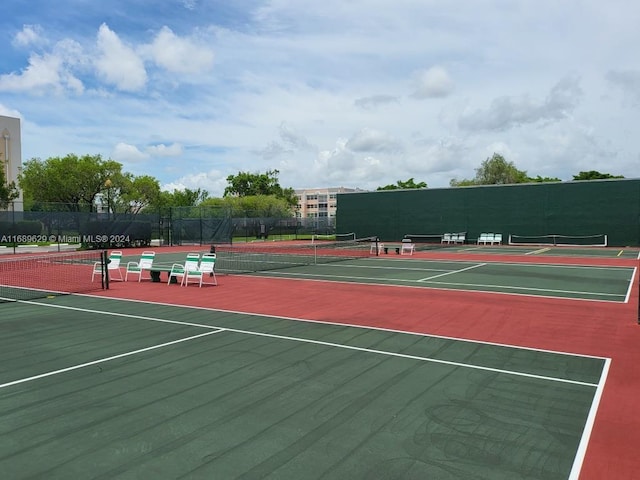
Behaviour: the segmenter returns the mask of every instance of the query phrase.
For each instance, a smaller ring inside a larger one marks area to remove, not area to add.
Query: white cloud
[[[143,62],[133,49],[122,42],[116,33],[109,29],[106,24],[102,24],[99,29],[97,39],[98,56],[95,60],[94,64],[98,75],[102,77],[103,81],[118,88],[123,91],[138,91],[145,87],[147,80],[147,75]]]
[[[9,108],[5,105],[1,103],[0,104],[0,115],[15,118],[22,118],[22,116],[19,111]]]
[[[189,10],[193,10],[196,8],[197,4],[197,0],[182,0],[182,3],[185,9]]]
[[[150,156],[169,157],[174,157],[182,155],[183,151],[182,147],[179,143],[174,143],[170,145],[159,144],[146,147],[146,151]]]
[[[295,152],[293,149],[288,149],[276,141],[272,141],[265,147],[261,149],[255,150],[254,152],[259,155],[266,160],[271,160],[282,157],[284,155],[289,155]]]
[[[295,150],[301,150],[316,151],[316,147],[315,147],[309,142],[307,138],[302,135],[289,125],[282,123],[279,128],[279,132],[280,136],[284,143],[290,146]]]
[[[374,129],[364,128],[351,137],[347,142],[345,146],[348,149],[355,152],[368,152],[391,153],[397,153],[402,151],[403,147],[401,143],[390,135],[384,132],[378,131]]]
[[[63,87],[63,80],[60,74],[62,63],[61,59],[54,55],[41,55],[33,54],[29,59],[29,65],[20,73],[12,73],[0,76],[0,90],[9,91],[27,91],[34,94],[42,94],[49,89],[59,93]]]
[[[463,130],[478,131],[503,131],[514,127],[541,122],[557,121],[568,117],[578,104],[582,96],[582,92],[577,78],[564,78],[554,86],[544,100],[536,100],[527,95],[516,97],[503,96],[494,99],[487,109],[464,113],[459,120],[459,125]]]
[[[633,104],[637,106],[640,102],[640,70],[613,70],[606,73],[606,78],[611,85],[623,92],[624,96]]]
[[[170,72],[185,74],[192,74],[205,72],[211,69],[213,65],[214,57],[212,49],[201,40],[200,41],[194,38],[183,38],[179,37],[168,27],[164,26],[158,33],[151,44],[143,48],[144,52],[151,57],[156,64]]]
[[[134,163],[142,161],[149,159],[150,155],[147,153],[140,151],[136,146],[124,143],[118,143],[113,149],[111,156],[113,159],[119,162],[130,162]]]
[[[374,109],[381,106],[393,103],[398,103],[399,101],[398,97],[390,95],[371,95],[373,96],[359,98],[354,101],[354,106],[367,110]]]
[[[38,25],[24,25],[22,30],[17,33],[14,37],[12,41],[12,46],[23,48],[31,46],[39,46],[47,43],[45,38],[43,38],[42,33],[42,28]]]
[[[162,185],[161,190],[171,192],[175,190],[183,190],[186,188],[193,190],[200,189],[209,192],[216,192],[216,196],[222,196],[222,193],[227,186],[226,177],[218,171],[213,170],[208,172],[202,172],[183,176],[172,182]]]
[[[418,99],[445,97],[452,93],[454,85],[446,69],[440,66],[434,66],[417,74],[414,79],[414,90],[410,97]]]

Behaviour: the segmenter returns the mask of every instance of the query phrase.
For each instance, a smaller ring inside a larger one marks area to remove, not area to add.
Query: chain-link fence
[[[10,203],[6,210],[0,211],[0,253],[9,247],[38,246],[60,247],[70,245],[86,249],[99,248],[118,248],[171,245],[206,245],[263,239],[290,239],[307,238],[315,234],[335,234],[335,218],[285,218],[261,217],[248,212],[242,217],[232,217],[227,209],[220,207],[176,207],[138,214],[104,211],[82,211],[77,205],[57,204],[42,204],[25,212],[21,203]]]

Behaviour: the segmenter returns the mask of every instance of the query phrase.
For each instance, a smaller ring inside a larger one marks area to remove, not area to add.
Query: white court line
[[[525,255],[531,255],[543,253],[548,251],[552,249],[548,247],[544,248],[543,248],[525,253]]]
[[[543,288],[525,287],[495,284],[472,284],[456,282],[441,282],[435,281],[431,282],[427,279],[409,279],[370,277],[347,275],[333,275],[306,273],[294,273],[274,271],[259,272],[262,277],[289,279],[305,277],[305,280],[333,283],[353,283],[346,280],[366,280],[375,282],[366,284],[371,285],[415,288],[431,288],[443,290],[452,290],[451,288],[441,287],[438,285],[468,287],[452,289],[459,292],[469,292],[490,294],[513,295],[541,298],[557,299],[575,301],[590,301],[620,303],[628,303],[628,301],[618,300],[567,297],[553,294],[566,294],[590,296],[617,297],[623,298],[623,294],[612,293],[581,291],[571,291]],[[521,293],[516,290],[549,293],[544,295],[536,294]],[[514,291],[497,291],[488,289],[512,290]],[[456,273],[463,270],[449,271],[449,273]],[[426,283],[431,283],[436,286],[430,287]],[[419,287],[410,284],[421,284]],[[404,283],[410,285],[402,285]]]
[[[449,275],[459,273],[487,265],[486,263],[482,263],[474,265],[473,265],[469,267],[457,270],[455,270],[440,274],[429,277],[427,277],[417,280],[419,282],[425,282],[430,281],[435,278],[438,278]]]
[[[117,303],[128,302],[142,304],[151,304],[155,306],[160,305],[179,309],[183,308],[202,311],[216,312],[237,315],[261,317],[261,318],[289,320],[299,322],[346,327],[356,329],[370,330],[393,333],[397,333],[405,335],[439,339],[484,345],[488,345],[514,349],[547,353],[566,356],[588,358],[604,360],[608,357],[603,357],[592,355],[529,347],[525,346],[462,338],[443,335],[422,333],[381,327],[345,323],[276,315],[208,307],[179,305],[170,303],[108,297],[97,295],[75,294],[78,296],[97,298]],[[36,302],[32,303],[36,305],[48,307],[53,305]],[[79,309],[76,307],[55,306],[61,308],[70,308]]]
[[[635,277],[637,272],[637,268],[633,268],[633,273],[630,281],[629,284],[626,296],[625,297],[625,303],[628,303],[630,298],[632,289],[634,282]]]
[[[580,269],[582,268],[604,270],[616,270],[634,268],[628,265],[617,265],[606,266],[594,264],[576,263],[572,264],[554,263],[551,260],[543,262],[536,261],[535,263],[498,261],[487,259],[483,262],[486,264],[501,266],[513,266],[525,268],[530,267],[543,267],[558,268],[562,269],[567,268]],[[388,261],[422,264],[473,264],[477,263],[470,260],[458,260],[454,259],[438,260],[425,259],[415,258],[411,259],[407,258],[401,259],[396,259]],[[380,260],[373,258],[366,260],[372,262],[384,261],[384,259]],[[582,260],[592,260],[592,258],[582,258]],[[333,265],[330,263],[326,264],[320,264],[317,266],[324,265]],[[605,261],[611,257],[604,257]],[[341,263],[340,266],[345,265]],[[401,269],[404,267],[398,267]]]
[[[133,315],[67,306],[45,304],[31,301],[22,301],[25,303],[53,308],[57,308],[113,316],[122,316],[150,321],[203,327],[217,330],[160,345],[95,361],[16,381],[5,384],[0,384],[0,388],[60,373],[105,361],[133,354],[211,334],[225,331],[255,336],[274,338],[304,343],[320,345],[375,354],[386,355],[391,357],[402,358],[485,371],[510,375],[584,386],[597,387],[597,384],[572,380],[513,371],[459,362],[455,362],[399,353],[322,341],[274,334],[200,324]]]
[[[537,379],[584,386],[597,387],[598,385],[592,383],[526,373],[481,366],[472,364],[442,360],[419,356],[366,348],[315,340],[259,332],[255,332],[226,328],[226,331],[280,339],[289,340],[332,347],[390,356],[393,357],[409,359],[452,366],[461,367],[492,372]]]
[[[0,389],[18,384],[24,383],[35,380],[75,370],[89,366],[129,356],[148,351],[180,343],[202,337],[223,332],[225,329],[219,329],[200,334],[148,347],[96,360],[49,372],[17,380],[2,384],[0,384]]]
[[[428,271],[445,272],[451,271],[450,269],[440,268],[424,268],[400,266],[395,265],[393,266],[368,265],[352,264],[346,264],[340,263],[339,268],[342,269],[362,269],[404,271],[419,271],[424,272]],[[393,262],[410,264],[408,263],[416,264],[415,260],[394,259]],[[317,264],[316,267],[327,267],[331,268],[335,265],[331,263],[327,263],[325,264]],[[441,262],[433,262],[437,264]]]
[[[457,285],[467,287],[494,288],[509,290],[520,290],[538,292],[549,292],[561,294],[569,294],[591,296],[616,297],[621,297],[624,295],[617,293],[591,292],[583,291],[562,290],[542,288],[498,285],[482,284],[471,284],[451,282],[431,282],[438,285]],[[571,300],[575,300],[573,297],[559,297]]]
[[[585,425],[572,467],[568,480],[578,480],[589,442],[595,421],[595,419],[604,388],[610,366],[611,361],[610,359],[606,359],[596,391],[593,398],[592,403]]]

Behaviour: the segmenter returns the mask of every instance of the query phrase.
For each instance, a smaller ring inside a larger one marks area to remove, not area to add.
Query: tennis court
[[[333,281],[385,284],[491,292],[623,302],[628,300],[635,270],[631,267],[613,267],[573,265],[490,262],[411,260],[388,260],[383,257],[284,269],[257,273],[263,275]]]
[[[640,467],[633,447],[640,438],[635,412],[640,333],[636,323],[638,288],[636,260],[583,258],[564,263],[560,258],[510,254],[475,256],[458,249],[413,255],[349,256],[296,263],[275,250],[239,256],[219,254],[221,270],[218,285],[201,288],[150,282],[112,282],[110,289],[86,294],[21,296],[39,283],[30,275],[19,283],[17,301],[0,303],[0,469],[9,478],[252,478],[509,479],[627,478]],[[90,260],[78,257],[43,264],[41,259],[18,265],[20,271],[46,268],[48,284],[61,271],[83,289],[91,273]],[[184,260],[185,251],[158,250],[159,265]],[[15,276],[14,270],[0,268],[0,296],[15,294],[1,283]],[[122,262],[139,257],[140,253],[128,252]],[[224,275],[240,266],[242,274]]]
[[[608,367],[608,359],[393,331],[264,316],[77,296],[68,296],[3,306],[2,329],[12,333],[2,336],[0,469],[10,478],[44,477],[49,478],[416,478],[569,478],[579,471]]]

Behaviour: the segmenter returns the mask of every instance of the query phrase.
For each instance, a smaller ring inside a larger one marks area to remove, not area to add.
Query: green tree
[[[609,179],[617,179],[625,177],[620,175],[616,176],[606,173],[601,173],[597,171],[581,171],[578,175],[574,175],[573,178],[574,181],[583,180],[588,180]]]
[[[280,171],[276,170],[270,170],[263,174],[258,173],[240,172],[236,175],[229,175],[227,178],[228,185],[225,189],[224,193],[224,197],[231,196],[244,197],[248,196],[269,195],[285,200],[289,205],[293,206],[297,205],[297,199],[293,188],[288,188],[284,189],[280,186],[278,176]]]
[[[161,191],[159,181],[155,178],[148,175],[144,175],[136,177],[128,173],[124,173],[122,180],[122,186],[116,199],[118,205],[117,209],[123,211],[127,211],[133,214],[139,213],[159,204]]]
[[[171,192],[163,191],[159,193],[158,203],[153,206],[162,208],[173,207],[186,207],[197,206],[208,199],[208,192],[200,189],[193,190],[186,188],[182,190],[175,189]]]
[[[252,196],[234,197],[228,196],[221,199],[217,198],[208,198],[200,204],[203,206],[214,207],[222,211],[228,212],[232,217],[244,217],[251,218],[260,217],[267,218],[265,217],[283,218],[292,216],[294,212],[292,206],[284,199],[276,197],[272,195],[250,195]]]
[[[554,177],[542,177],[539,175],[534,178],[528,177],[528,182],[533,183],[537,183],[556,182],[561,182],[562,180],[558,178]]]
[[[526,171],[521,171],[516,168],[513,162],[509,162],[500,154],[494,153],[492,157],[483,161],[480,167],[476,169],[476,174],[475,178],[470,180],[466,179],[462,180],[452,179],[449,184],[452,186],[485,185],[506,184],[527,183],[529,179]]]
[[[415,183],[414,178],[410,178],[404,182],[400,180],[397,181],[395,185],[391,184],[381,187],[376,188],[379,191],[385,190],[408,189],[416,189],[427,188],[427,183],[423,182]]]
[[[121,164],[112,160],[103,160],[100,155],[89,155],[79,156],[71,154],[64,157],[52,157],[44,161],[37,158],[26,161],[18,181],[26,197],[37,203],[59,203],[63,208],[71,211],[92,210],[97,195],[107,193],[112,194],[115,200],[123,184],[123,176],[121,172]]]
[[[0,208],[4,209],[7,208],[8,204],[14,200],[19,197],[19,193],[16,187],[15,182],[7,182],[5,176],[4,172],[4,168],[0,168]],[[2,166],[2,162],[0,160],[0,166]]]

